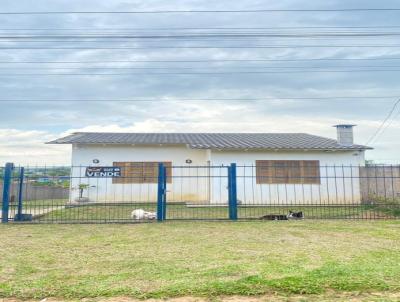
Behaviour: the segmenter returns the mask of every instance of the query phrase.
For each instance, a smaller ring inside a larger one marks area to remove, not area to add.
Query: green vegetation
[[[35,181],[31,182],[32,186],[41,187],[59,187],[67,189],[70,187],[70,181],[68,180],[48,180],[44,181]]]
[[[387,197],[374,195],[370,195],[369,197],[369,201],[371,201],[367,204],[363,206],[367,209],[371,211],[383,213],[383,214],[394,217],[400,217],[400,199],[399,197],[389,196]]]
[[[30,178],[43,177],[65,176],[69,176],[71,172],[71,167],[26,167],[25,170],[25,176]]]
[[[41,214],[34,221],[68,221],[97,222],[122,221],[131,222],[131,214],[132,210],[139,208],[149,211],[156,212],[156,203],[100,203],[96,204],[84,203],[71,205],[67,199],[54,199],[52,200],[42,200],[24,201],[23,206],[23,212],[29,214]],[[400,206],[376,204],[374,205],[357,205],[321,207],[315,206],[268,206],[250,207],[239,206],[238,211],[238,219],[259,219],[261,216],[269,214],[287,214],[290,210],[295,211],[302,211],[306,219],[392,219],[400,216]],[[183,204],[168,204],[167,211],[167,219],[228,219],[228,207],[189,207]],[[17,207],[17,203],[10,204],[10,212],[16,211]]]
[[[71,167],[27,167],[24,172],[25,180],[32,184],[34,186],[43,186],[56,187],[69,188],[70,184]],[[17,168],[14,172],[14,176],[15,180],[19,177],[19,171]]]
[[[52,222],[57,221],[104,222],[119,221],[132,222],[131,215],[132,210],[140,208],[149,211],[156,212],[156,203],[87,203],[83,202],[79,204],[76,203],[70,204],[68,199],[52,199],[47,200],[40,200],[24,201],[23,206],[23,212],[27,214],[39,215],[34,221],[48,221]],[[262,216],[269,214],[276,214],[285,215],[292,211],[302,211],[306,219],[392,219],[400,216],[400,206],[395,205],[379,204],[378,203],[371,205],[326,206],[302,206],[298,205],[288,206],[238,206],[238,219],[258,219]],[[169,203],[167,207],[167,219],[207,219],[211,220],[218,219],[228,219],[228,208],[217,206],[199,206],[191,207],[184,204]],[[17,203],[10,204],[10,218],[17,209]]]
[[[130,203],[114,204],[110,203],[88,204],[84,204],[77,206],[57,207],[66,204],[61,200],[57,201],[43,201],[35,203],[31,203],[29,209],[33,210],[35,206],[40,209],[54,207],[54,210],[38,218],[42,221],[63,221],[68,220],[95,221],[118,221],[122,220],[131,221],[130,215],[133,209],[137,208],[141,208],[147,211],[151,211],[156,212],[156,203]],[[296,211],[302,211],[306,219],[377,219],[394,218],[393,211],[389,212],[382,208],[368,206],[352,205],[347,206],[314,207],[296,206],[285,206],[238,207],[238,219],[257,219],[264,215],[271,214],[288,214],[289,210]],[[167,219],[228,219],[228,207],[189,207],[183,204],[168,204],[167,209]]]
[[[54,297],[72,299],[88,297],[106,297],[129,296],[139,298],[157,297],[161,298],[180,296],[260,295],[276,293],[281,295],[310,297],[334,293],[338,295],[350,292],[391,294],[400,291],[400,221],[339,221],[240,222],[236,223],[208,222],[174,222],[147,224],[123,225],[0,225],[2,258],[0,256],[0,297],[35,298]]]

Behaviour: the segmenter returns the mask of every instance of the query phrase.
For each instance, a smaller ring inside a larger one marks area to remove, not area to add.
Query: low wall
[[[373,201],[393,201],[400,202],[400,165],[396,165],[394,166],[374,166],[360,167],[360,184],[362,200],[365,203],[369,203]]]
[[[69,198],[69,189],[60,187],[50,186],[37,186],[30,183],[23,183],[23,201],[42,200],[67,199]],[[11,202],[15,201],[16,202],[18,198],[18,194],[19,186],[18,182],[13,182],[11,185],[10,200]],[[0,182],[0,192],[3,192],[3,184],[4,183]]]

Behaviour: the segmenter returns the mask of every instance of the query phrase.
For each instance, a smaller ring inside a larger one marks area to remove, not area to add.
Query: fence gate
[[[236,219],[237,213],[231,208],[235,208],[234,197],[232,190],[234,183],[230,181],[234,168],[234,164],[230,166],[180,166],[164,167],[165,174],[166,192],[165,212],[164,219],[183,220],[200,220],[205,219],[209,220]]]

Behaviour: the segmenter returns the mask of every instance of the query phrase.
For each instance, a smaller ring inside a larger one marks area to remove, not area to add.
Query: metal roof
[[[360,145],[355,145],[347,146],[339,144],[336,140],[303,133],[120,133],[78,132],[71,135],[48,142],[50,144],[120,144],[151,145],[161,145],[159,144],[174,145],[184,144],[194,149],[225,149],[229,150],[260,149],[281,149],[285,150],[296,149],[331,150],[363,150],[372,148]]]

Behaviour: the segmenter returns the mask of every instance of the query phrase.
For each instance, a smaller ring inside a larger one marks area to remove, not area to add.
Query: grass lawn
[[[288,296],[299,295],[303,298],[323,301],[322,297],[336,295],[340,296],[378,294],[388,297],[400,292],[400,221],[323,221],[305,220],[301,221],[259,222],[174,222],[126,225],[0,225],[0,298],[18,298],[23,299],[53,297],[68,299],[77,299],[87,297],[108,297],[161,298],[188,296],[213,297],[235,295],[242,296],[271,295]]]

